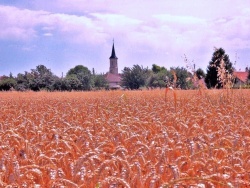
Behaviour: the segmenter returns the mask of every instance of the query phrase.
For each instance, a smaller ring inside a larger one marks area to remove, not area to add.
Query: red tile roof
[[[240,81],[245,82],[247,81],[248,73],[249,72],[234,72],[233,75],[240,80]]]

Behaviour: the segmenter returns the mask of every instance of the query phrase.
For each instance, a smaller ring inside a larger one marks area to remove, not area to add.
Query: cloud
[[[26,10],[21,11],[18,9],[14,7],[6,6],[0,6],[0,16],[1,20],[0,29],[0,39],[11,39],[26,40],[30,38],[35,36],[35,31],[33,28],[34,25],[30,22],[33,18],[31,15],[32,11]],[[27,17],[30,17],[29,21],[26,20]]]
[[[112,38],[112,37],[123,41],[124,42],[129,39],[129,36],[133,35],[136,30],[141,26],[142,22],[141,20],[132,18],[129,17],[121,14],[105,14],[97,13],[93,13],[90,15],[94,17],[94,23],[99,29],[102,33],[106,35],[106,39]]]
[[[51,33],[44,33],[43,35],[47,37],[52,37],[54,35]]]
[[[100,23],[103,25],[105,24],[103,23],[107,24],[108,27],[112,27],[112,29],[116,29],[115,28],[119,29],[120,27],[124,27],[124,28],[128,27],[135,26],[142,23],[142,21],[137,19],[131,18],[127,16],[120,14],[107,14],[95,13],[91,13],[91,15],[95,17],[98,21]]]
[[[210,28],[209,28],[213,38],[212,42],[217,45],[224,46],[231,50],[238,51],[236,50],[246,49],[250,49],[250,24],[249,26],[250,18],[250,13],[246,12],[236,16],[230,16],[226,18],[221,18],[217,20],[211,20],[210,23]]]
[[[172,23],[188,25],[193,25],[202,24],[204,23],[204,19],[199,18],[191,16],[178,16],[167,14],[159,14],[152,16],[154,17],[160,21],[161,21],[160,24],[165,23]]]
[[[71,15],[67,14],[54,13],[43,11],[35,11],[24,9],[19,9],[14,7],[6,6],[0,6],[0,15],[2,22],[0,29],[0,39],[7,40],[7,39],[16,40],[31,40],[38,37],[43,36],[51,36],[57,34],[57,37],[61,38],[61,40],[67,40],[73,42],[82,42],[86,41],[94,43],[99,41],[103,41],[104,35],[101,28],[95,25],[91,18],[84,16]],[[11,12],[11,14],[8,13]]]
[[[139,12],[137,17],[128,10],[132,6],[110,1],[97,1],[100,3],[87,3],[87,1],[73,0],[72,2],[64,1],[58,1],[48,3],[59,10],[63,10],[67,7],[71,11],[86,10],[81,14],[59,13],[51,11],[41,10],[32,10],[24,9],[8,6],[0,6],[0,14],[2,22],[0,29],[0,39],[23,40],[30,40],[45,36],[56,37],[66,42],[79,44],[87,42],[93,45],[103,44],[114,37],[124,41],[131,43],[135,42],[139,46],[143,45],[150,46],[155,49],[177,48],[177,50],[184,47],[188,48],[192,48],[196,45],[217,45],[223,40],[231,40],[224,44],[230,45],[234,45],[240,40],[236,39],[241,37],[243,46],[248,45],[243,42],[244,38],[249,38],[249,11],[246,7],[242,13],[236,17],[219,17],[215,19],[202,18],[190,15],[178,15],[162,13],[156,14],[152,11],[147,12],[150,6],[155,6],[155,4],[147,2]],[[169,7],[176,8],[180,4],[173,5],[160,1],[159,4],[163,6],[157,6],[160,11],[164,7]],[[135,8],[143,2],[139,0],[134,3]],[[159,43],[159,41],[167,41],[167,44]],[[147,17],[141,16],[141,14],[149,14]],[[36,1],[36,6],[42,5]],[[224,11],[223,9],[221,15],[225,15]],[[201,44],[206,40],[206,44]],[[114,6],[109,7],[110,3]],[[44,9],[48,6],[43,5]],[[235,41],[231,44],[230,41]],[[115,8],[117,4],[118,8]]]
[[[56,0],[45,2],[36,0],[25,2],[21,0],[10,4],[13,6],[8,6],[0,5],[0,17],[1,21],[0,30],[0,40],[8,43],[15,42],[19,42],[19,46],[27,55],[30,50],[41,53],[39,62],[42,62],[44,56],[50,56],[54,62],[58,61],[58,52],[64,55],[59,59],[67,64],[68,61],[77,63],[82,62],[89,65],[95,63],[101,69],[96,71],[103,72],[108,65],[102,63],[105,61],[107,63],[112,43],[114,37],[120,67],[131,66],[136,63],[150,66],[154,63],[158,64],[162,64],[167,67],[175,65],[183,65],[183,61],[182,57],[184,53],[189,57],[200,63],[207,64],[213,51],[213,47],[223,47],[228,52],[233,53],[238,50],[249,50],[250,46],[250,8],[250,1],[240,0],[235,4],[228,0],[214,1],[205,1],[195,0],[191,1],[176,0],[174,4],[171,0],[148,1],[138,0],[131,1],[95,0],[90,2],[87,0]],[[39,59],[39,54],[35,56]]]

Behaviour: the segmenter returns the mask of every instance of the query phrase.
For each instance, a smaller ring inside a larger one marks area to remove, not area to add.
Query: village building
[[[109,59],[110,60],[110,64],[109,71],[105,76],[108,83],[109,84],[109,88],[112,89],[120,89],[121,87],[121,74],[118,73],[118,59],[115,52],[114,42],[113,45],[111,55]]]
[[[235,85],[233,86],[238,87],[239,87],[247,84],[248,78],[248,69],[247,67],[245,71],[235,71],[234,70],[233,75],[235,79]]]

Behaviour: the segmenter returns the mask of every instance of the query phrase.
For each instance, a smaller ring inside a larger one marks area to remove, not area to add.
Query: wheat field
[[[153,90],[155,91],[111,91],[89,92],[1,92],[0,101],[0,187],[45,187],[118,188],[123,187],[132,188],[195,187],[250,187],[250,90],[231,90],[177,91]]]

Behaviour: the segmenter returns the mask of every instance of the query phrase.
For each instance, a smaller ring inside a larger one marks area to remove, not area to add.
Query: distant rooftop
[[[249,72],[244,72],[237,71],[233,72],[233,75],[240,80],[240,81],[245,82],[247,81],[248,73]]]

